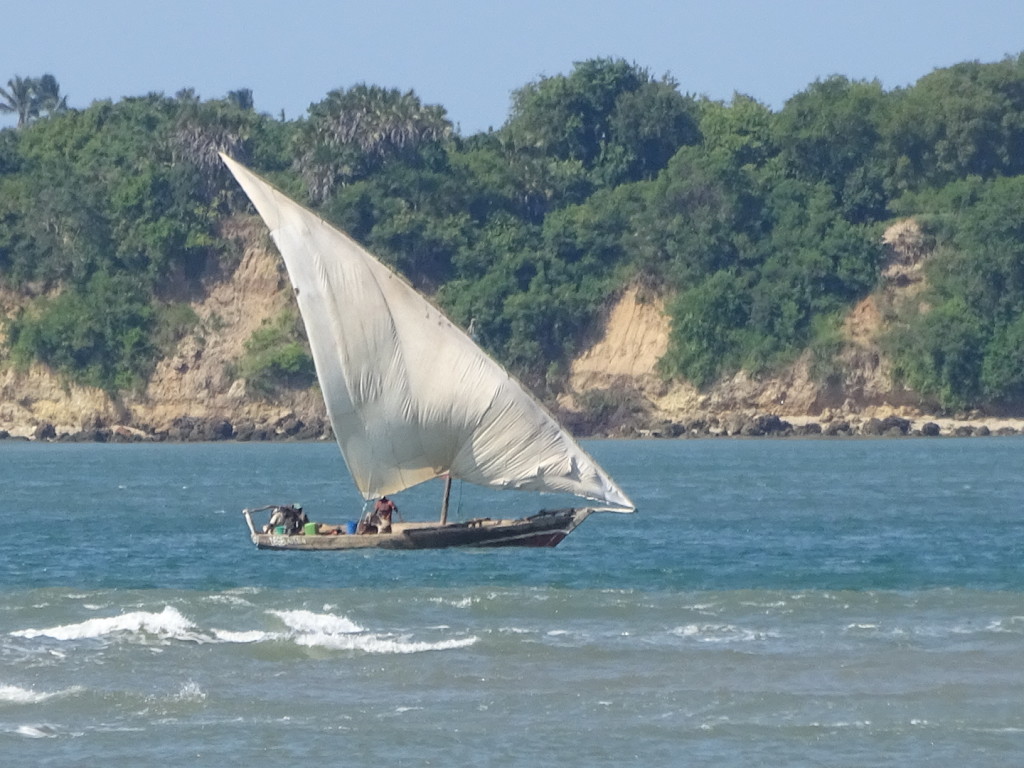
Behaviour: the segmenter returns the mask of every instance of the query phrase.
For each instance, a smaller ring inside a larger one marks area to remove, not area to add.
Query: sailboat
[[[295,550],[414,549],[454,547],[555,546],[595,511],[635,512],[635,505],[603,469],[517,380],[408,282],[346,234],[296,202],[238,162],[221,153],[221,157],[266,224],[286,264],[306,330],[326,410],[350,476],[366,505],[428,481],[444,480],[440,519],[427,522],[392,522],[390,526],[369,526],[305,524],[299,533],[258,529],[248,508],[243,511],[253,541],[258,548]],[[449,522],[448,505],[452,479],[497,489],[572,495],[592,504],[548,510],[517,519],[476,518]]]

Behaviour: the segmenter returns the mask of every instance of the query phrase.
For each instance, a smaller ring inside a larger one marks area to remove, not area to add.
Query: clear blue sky
[[[361,82],[413,90],[426,102],[442,104],[464,135],[499,126],[507,119],[511,91],[539,77],[570,72],[574,61],[597,57],[620,57],[677,79],[683,91],[725,100],[740,91],[776,109],[816,79],[837,73],[856,79],[879,79],[887,89],[910,84],[936,68],[967,60],[993,61],[1024,51],[1024,0],[510,0],[5,0],[1,12],[0,83],[15,75],[55,74],[72,107],[85,107],[95,100],[195,88],[202,98],[218,98],[237,88],[252,88],[257,110],[296,119],[333,89]]]

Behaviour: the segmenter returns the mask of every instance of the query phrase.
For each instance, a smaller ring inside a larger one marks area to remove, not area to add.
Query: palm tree
[[[60,87],[58,82],[52,74],[45,74],[33,83],[34,96],[36,103],[37,112],[45,112],[47,116],[67,110],[67,96],[60,95]]]
[[[228,103],[232,104],[242,111],[254,111],[253,90],[246,88],[242,89],[234,90],[228,92],[226,99]]]
[[[305,149],[295,164],[306,182],[311,199],[319,203],[326,199],[336,185],[351,182],[393,157],[416,151],[421,145],[442,141],[451,136],[453,128],[441,106],[423,104],[414,92],[359,84],[347,90],[341,89],[330,92],[325,100],[310,107],[310,116],[300,129],[303,135],[297,144]]]
[[[31,78],[23,78],[19,76],[15,76],[8,81],[7,89],[0,87],[0,112],[17,114],[18,118],[17,126],[21,127],[25,125],[38,115],[38,107],[35,95],[35,80]]]
[[[217,204],[231,204],[230,195],[226,198],[223,190],[234,189],[228,182],[229,173],[217,154],[223,152],[243,162],[247,162],[247,145],[254,123],[258,118],[253,111],[240,110],[225,101],[215,101],[186,103],[181,107],[169,138],[173,162],[193,166],[199,173],[201,184],[197,192],[205,199]]]

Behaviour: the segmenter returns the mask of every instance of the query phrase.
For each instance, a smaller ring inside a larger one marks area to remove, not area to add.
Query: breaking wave
[[[74,695],[84,690],[81,686],[74,686],[61,690],[49,692],[37,691],[12,685],[0,685],[0,705],[7,704],[36,704],[52,699]]]
[[[369,632],[346,617],[332,614],[321,614],[306,610],[270,611],[279,617],[291,631],[289,638],[299,646],[383,654],[406,654],[469,647],[478,641],[475,636],[430,642],[413,640],[406,634]]]
[[[414,638],[411,632],[390,630],[371,630],[361,626],[344,615],[306,610],[270,610],[265,613],[278,619],[284,628],[201,628],[172,606],[166,606],[160,611],[133,611],[114,616],[89,619],[84,621],[42,628],[28,628],[11,632],[10,636],[28,639],[44,638],[61,641],[126,638],[145,643],[157,639],[164,642],[172,642],[255,644],[273,642],[289,642],[303,647],[385,654],[401,654],[461,648],[472,645],[478,640],[475,636],[426,640]],[[433,633],[448,628],[439,626],[423,630]]]
[[[166,605],[161,612],[136,611],[109,617],[90,619],[82,622],[39,629],[28,629],[11,632],[12,636],[26,638],[46,637],[58,640],[74,640],[98,638],[119,634],[141,634],[150,635],[163,639],[173,639],[199,641],[206,639],[195,631],[195,625],[174,608]]]

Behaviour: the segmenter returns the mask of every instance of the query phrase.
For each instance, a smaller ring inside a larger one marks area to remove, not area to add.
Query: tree
[[[941,185],[973,175],[988,179],[1000,174],[1009,175],[1024,173],[1024,59],[1023,55],[993,63],[966,62],[932,72],[921,79],[911,88],[899,93],[886,133],[896,165],[894,179],[895,191]]]
[[[9,326],[14,359],[21,361],[38,359],[73,380],[113,391],[128,388],[144,380],[154,362],[156,351],[149,339],[155,316],[149,297],[130,276],[98,273],[87,284],[54,297],[38,299]]]
[[[788,101],[775,122],[777,142],[785,169],[798,178],[815,183],[823,181],[831,187],[846,215],[853,221],[862,222],[883,219],[886,215],[886,199],[883,182],[886,169],[879,150],[883,147],[882,130],[888,102],[879,82],[851,81],[839,75],[815,83]]]
[[[749,169],[738,169],[722,154],[709,154],[698,147],[686,147],[674,156],[667,169],[645,187],[647,202],[641,209],[634,224],[639,265],[641,271],[674,287],[685,288],[706,276],[757,258],[757,244],[764,241],[763,205],[754,175]]]
[[[652,178],[665,167],[670,159],[680,147],[697,143],[701,139],[697,104],[692,98],[681,95],[674,80],[666,79],[645,83],[635,90],[623,93],[617,98],[609,123],[609,135],[603,150],[601,161],[607,181],[614,183]]]
[[[52,74],[45,74],[34,82],[34,92],[37,110],[48,115],[59,113],[67,110],[67,95],[60,95],[60,85]]]
[[[622,94],[636,91],[651,80],[649,71],[620,59],[593,59],[575,63],[572,74],[543,78],[514,92],[511,118],[505,126],[517,146],[565,159],[577,159],[590,169],[597,161],[611,131],[610,123],[618,100]]]
[[[226,98],[227,102],[244,111],[251,111],[254,109],[253,90],[246,88],[229,91]]]
[[[517,151],[527,155],[579,162],[602,183],[611,184],[651,177],[661,169],[680,146],[698,142],[697,107],[692,98],[682,96],[671,78],[655,80],[646,69],[621,59],[599,58],[576,63],[571,74],[543,78],[516,91],[513,95],[512,115],[503,130]]]
[[[19,76],[15,76],[8,81],[7,88],[0,87],[0,112],[17,114],[17,125],[22,128],[38,115],[38,104],[35,94],[35,81],[31,78],[23,78]]]
[[[986,348],[981,377],[986,396],[998,402],[1020,402],[1024,397],[1024,313],[1021,313],[1014,321],[1000,328]]]
[[[203,185],[204,198],[210,199],[217,191],[235,188],[230,183],[230,176],[218,155],[222,152],[242,162],[248,162],[248,141],[254,124],[259,118],[253,111],[240,108],[231,99],[217,102],[201,102],[183,101],[169,139],[174,162],[187,164],[197,170]]]
[[[778,154],[775,132],[775,116],[771,109],[751,97],[735,93],[730,103],[706,101],[701,104],[700,127],[704,148],[711,153],[718,153],[730,158],[733,165],[738,168],[749,166],[762,167]]]
[[[982,392],[981,378],[986,336],[983,321],[960,299],[947,302],[913,318],[909,324],[895,332],[889,341],[897,361],[894,374],[922,394],[935,397],[944,408],[959,409],[977,402]]]
[[[1007,403],[1021,397],[1024,345],[1024,219],[1020,201],[1024,193],[1024,176],[955,182],[931,195],[913,195],[919,206],[926,206],[930,214],[923,222],[939,245],[926,265],[928,291],[910,310],[891,340],[896,362],[910,383],[922,391],[937,397],[950,408],[978,404],[982,401]]]
[[[428,145],[445,141],[452,136],[453,128],[443,107],[423,104],[414,92],[360,84],[348,90],[340,89],[330,92],[325,100],[310,106],[308,120],[303,123],[296,140],[297,154],[296,165],[306,184],[311,199],[317,202],[325,201],[336,187],[363,178],[392,159],[412,159],[420,149]]]
[[[751,301],[748,288],[733,270],[721,270],[712,274],[695,286],[680,293],[670,304],[669,311],[673,319],[668,352],[660,363],[665,373],[672,375],[683,375],[698,386],[708,385],[724,372],[738,367],[741,362],[737,334],[741,334],[749,321]]]
[[[9,80],[7,88],[0,88],[0,112],[13,113],[18,116],[18,126],[23,127],[42,114],[49,116],[67,110],[67,97],[61,95],[59,83],[52,74],[45,74],[38,78],[24,78],[16,76]]]

